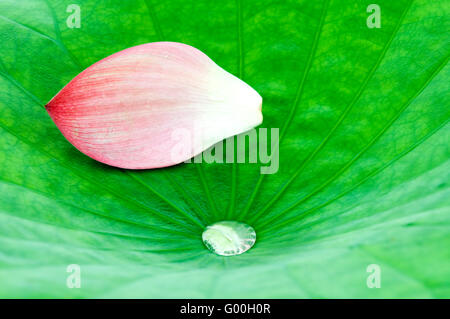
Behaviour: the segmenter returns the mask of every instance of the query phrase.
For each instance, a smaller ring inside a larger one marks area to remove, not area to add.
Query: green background
[[[160,1],[0,0],[0,297],[94,297],[205,298],[450,297],[449,91],[449,2],[445,0],[381,0],[381,29],[368,29],[366,8],[372,1],[316,0]],[[202,50],[224,69],[242,78],[263,96],[264,127],[280,128],[280,170],[274,175],[260,176],[258,164],[185,164],[160,170],[128,171],[105,166],[81,154],[64,139],[45,111],[44,105],[80,71],[104,57],[131,46],[161,40],[183,42]],[[241,256],[221,257],[210,253],[201,242],[203,226],[224,219],[236,219],[254,226],[258,240],[252,249]],[[66,7],[73,2],[81,7],[81,29],[68,29]],[[81,265],[81,289],[69,289],[66,285],[68,264]],[[377,263],[381,268],[381,289],[368,289],[366,266]]]

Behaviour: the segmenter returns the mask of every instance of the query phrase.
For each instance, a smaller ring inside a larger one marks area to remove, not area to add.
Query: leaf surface
[[[198,1],[80,1],[81,29],[67,28],[67,0],[0,0],[0,296],[9,297],[283,298],[450,297],[449,133],[449,2],[420,0],[378,1],[381,9],[381,29],[369,29],[366,24],[368,1],[320,0]],[[260,164],[185,164],[165,169],[141,171],[122,170],[102,165],[81,154],[63,138],[44,109],[44,105],[81,70],[113,53],[134,45],[161,40],[184,42],[202,50],[223,68],[243,79],[263,95],[264,128],[280,128],[280,162],[277,174],[260,175]],[[200,241],[204,226],[226,219],[243,221],[255,227],[258,239],[254,247],[240,256],[222,257],[211,254]],[[82,281],[80,290],[66,287],[67,265],[80,264]],[[380,265],[382,289],[369,289],[366,284],[369,264]]]

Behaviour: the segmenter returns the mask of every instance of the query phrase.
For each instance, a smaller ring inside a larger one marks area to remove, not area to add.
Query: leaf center
[[[202,239],[205,245],[209,250],[218,255],[227,256],[239,255],[250,249],[254,244],[256,240],[256,234],[253,228],[245,223],[234,221],[221,221],[208,226],[207,226],[202,235]]]

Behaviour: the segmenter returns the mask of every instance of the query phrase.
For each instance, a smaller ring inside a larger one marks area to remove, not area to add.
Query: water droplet
[[[220,221],[209,226],[205,229],[202,235],[202,238],[205,245],[209,250],[219,255],[228,256],[239,255],[250,249],[254,244],[256,240],[256,234],[253,228],[245,223],[234,221]]]

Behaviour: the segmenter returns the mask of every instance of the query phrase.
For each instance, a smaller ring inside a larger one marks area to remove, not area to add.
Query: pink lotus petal
[[[241,133],[262,123],[261,105],[263,100],[256,91],[239,79],[225,71],[199,50],[185,44],[170,42],[157,42],[137,46],[116,53],[92,65],[77,76],[60,91],[46,106],[48,112],[64,136],[80,151],[98,161],[121,168],[142,169],[170,166],[184,161],[200,153],[209,147],[227,137]]]

